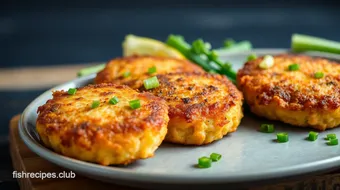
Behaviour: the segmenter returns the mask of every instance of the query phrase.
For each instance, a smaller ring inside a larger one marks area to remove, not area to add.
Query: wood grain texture
[[[93,63],[91,64],[82,64],[74,65],[54,66],[36,67],[10,68],[0,68],[0,90],[26,90],[37,89],[50,88],[56,85],[61,84],[76,78],[77,77],[77,73],[80,69],[92,66],[101,63]]]
[[[68,171],[43,159],[30,151],[20,138],[18,132],[18,128],[19,114],[10,120],[10,149],[14,170],[20,172],[20,171],[29,172],[57,172]],[[76,174],[76,178],[72,179],[43,179],[45,180],[37,179],[18,179],[21,190],[77,190],[75,189],[87,190],[141,190],[140,189],[105,183],[87,178]],[[319,176],[313,176],[301,181],[295,181],[262,187],[254,187],[249,190],[288,190],[311,189],[340,189],[340,173],[333,173]]]

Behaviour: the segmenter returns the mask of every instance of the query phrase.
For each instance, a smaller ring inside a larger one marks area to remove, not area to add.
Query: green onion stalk
[[[169,35],[167,42],[168,45],[176,49],[181,53],[188,59],[200,66],[206,71],[212,73],[217,73],[225,75],[233,82],[236,83],[236,73],[228,62],[224,62],[218,58],[219,54],[216,50],[210,50],[211,47],[209,43],[205,43],[202,39],[198,39],[194,41],[191,45],[186,42],[182,36],[176,35]]]
[[[292,36],[291,43],[291,47],[292,51],[296,52],[313,51],[317,51],[331,53],[340,54],[340,42],[338,42],[322,38],[307,35],[299,34],[293,34]]]

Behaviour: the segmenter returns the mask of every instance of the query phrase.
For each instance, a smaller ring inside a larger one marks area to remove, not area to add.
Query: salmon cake
[[[81,160],[97,163],[104,165],[119,164],[129,164],[135,160],[148,158],[153,156],[155,151],[164,139],[167,132],[167,125],[169,120],[168,113],[168,107],[165,101],[149,93],[139,93],[129,87],[125,86],[110,84],[101,84],[97,85],[91,85],[84,87],[67,91],[57,91],[53,92],[53,98],[49,100],[37,109],[38,115],[36,126],[37,131],[43,143],[48,147],[61,154]]]
[[[340,121],[340,66],[337,62],[326,59],[301,55],[283,54],[281,55],[273,56],[268,68],[263,69],[264,57],[247,62],[237,75],[237,82],[238,86],[242,91],[246,101],[250,107],[251,111],[257,115],[262,116],[271,120],[278,120],[293,125],[301,127],[311,127],[322,131],[329,128],[339,127]]]
[[[135,55],[137,56],[132,56],[114,59],[110,61],[102,71],[98,73],[95,79],[95,83],[112,83],[126,85],[136,89],[143,85],[143,80],[157,74],[163,74],[171,72],[205,72],[202,68],[186,60],[166,57],[146,56],[139,56]]]
[[[147,90],[143,87],[138,90],[142,91],[146,91],[164,99],[167,103],[169,107],[169,114],[170,120],[168,126],[168,132],[165,138],[165,141],[174,143],[190,145],[200,145],[210,143],[221,138],[229,132],[235,131],[239,125],[243,116],[242,109],[242,104],[243,98],[241,92],[224,76],[216,74],[200,73],[171,73],[169,74],[157,75],[158,80],[160,85],[156,88]]]

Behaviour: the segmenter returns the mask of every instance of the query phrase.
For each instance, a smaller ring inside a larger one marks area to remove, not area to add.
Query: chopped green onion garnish
[[[264,56],[262,61],[260,62],[259,67],[262,69],[267,69],[273,66],[274,64],[274,57],[270,55],[265,55],[267,56]]]
[[[222,156],[220,154],[216,153],[212,153],[210,156],[210,159],[214,162],[215,162],[221,159]]]
[[[207,52],[208,50],[203,40],[202,39],[198,39],[194,41],[193,40],[191,51],[197,54],[201,54]]]
[[[73,95],[76,94],[77,90],[76,88],[69,88],[68,93],[69,95]]]
[[[337,139],[336,134],[327,134],[326,140],[327,139],[328,140],[332,139],[336,139],[336,137]]]
[[[338,139],[331,139],[326,143],[329,145],[338,145]]]
[[[148,89],[146,90],[158,87],[160,85],[158,80],[157,76],[153,76],[153,77],[146,79],[143,81],[145,89]]]
[[[234,45],[235,43],[236,42],[232,39],[226,39],[224,42],[224,47],[228,48]]]
[[[206,157],[202,157],[198,159],[198,166],[201,168],[210,168],[212,163],[212,160],[210,158]]]
[[[299,70],[300,66],[299,64],[292,64],[288,66],[289,71],[294,71]]]
[[[119,101],[119,99],[115,96],[109,100],[109,103],[114,105],[118,103]]]
[[[214,69],[211,65],[210,65],[208,60],[204,60],[201,56],[196,54],[197,53],[192,53],[192,49],[191,45],[186,42],[182,36],[176,35],[169,35],[168,39],[167,40],[167,45],[168,45],[176,49],[180,52],[188,59],[200,66],[205,70],[208,71]]]
[[[289,138],[288,139],[288,134],[286,133],[277,133],[277,141],[281,143],[288,142]]]
[[[261,132],[269,133],[273,133],[275,131],[274,126],[273,124],[261,124],[260,129]]]
[[[292,37],[291,47],[294,52],[311,51],[319,51],[340,54],[340,42],[338,42],[322,38],[300,34],[293,34]]]
[[[318,133],[313,131],[310,131],[309,133],[308,140],[311,141],[315,141],[318,137]]]
[[[324,73],[322,72],[316,72],[314,75],[315,78],[319,79],[324,77]]]
[[[241,42],[236,42],[230,46],[228,47],[224,47],[217,49],[215,49],[218,53],[219,56],[224,56],[228,55],[232,52],[237,52],[248,51],[252,49],[252,44],[248,41],[239,41]]]
[[[129,104],[132,109],[137,109],[141,107],[140,100],[138,99],[130,101],[129,100]]]
[[[212,50],[208,55],[208,56],[210,60],[214,60],[218,59],[218,53],[214,50]]]
[[[207,50],[210,50],[212,46],[211,45],[209,42],[204,42],[204,45]]]
[[[92,109],[96,108],[100,105],[100,101],[98,100],[94,100],[92,103],[91,107]]]
[[[152,66],[154,67],[150,67],[148,70],[148,74],[152,74],[157,72],[157,70],[156,66]]]
[[[240,42],[228,48],[224,47],[219,50],[211,50],[211,46],[207,43],[200,39],[195,40],[191,45],[185,41],[182,36],[174,35],[169,35],[167,41],[167,45],[168,45],[176,49],[184,55],[188,59],[200,66],[206,71],[214,70],[218,73],[227,76],[232,82],[236,83],[236,72],[230,67],[225,67],[223,61],[219,59],[219,55],[220,57],[222,53],[233,51],[230,49],[235,49],[235,51],[244,51],[245,44],[249,49],[249,42],[245,41],[246,42]]]
[[[126,78],[130,76],[132,74],[128,71],[123,73],[123,77]]]
[[[247,58],[247,61],[251,61],[257,59],[257,58],[256,54],[252,53],[254,54],[250,54]]]

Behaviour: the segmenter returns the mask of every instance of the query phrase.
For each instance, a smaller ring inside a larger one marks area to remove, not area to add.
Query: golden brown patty
[[[338,126],[340,123],[340,87],[340,64],[330,61],[326,59],[316,58],[300,55],[279,55],[274,57],[274,65],[268,69],[262,69],[258,67],[263,58],[259,58],[255,60],[246,63],[243,69],[238,72],[237,80],[239,88],[243,91],[245,99],[250,106],[252,112],[258,115],[274,120],[279,120],[294,125],[303,127],[308,126],[321,130]],[[290,64],[299,64],[300,69],[296,71],[289,71],[288,68]],[[315,72],[322,72],[325,76],[319,79],[315,77]]]
[[[38,107],[37,130],[41,138],[45,145],[64,155],[86,161],[99,163],[103,165],[118,164],[127,164],[137,159],[147,158],[153,156],[154,152],[162,142],[166,134],[168,121],[168,108],[165,101],[148,93],[138,93],[126,86],[121,86],[110,84],[101,84],[79,88],[75,95],[70,95],[64,91],[57,91],[53,93],[53,99],[48,100],[45,105]],[[139,99],[141,103],[141,107],[134,110],[129,107],[129,101]],[[115,105],[109,103],[109,100],[116,96],[120,101]],[[100,100],[100,105],[96,108],[90,108],[94,100]]]
[[[224,76],[205,73],[171,73],[173,74],[157,75],[160,85],[159,87],[147,91],[159,97],[163,98],[169,104],[169,115],[170,119],[168,127],[168,131],[165,140],[169,142],[184,144],[189,144],[198,145],[210,143],[221,138],[228,133],[236,130],[243,116],[242,111],[242,95],[232,83]]]
[[[127,85],[135,89],[143,85],[143,80],[157,74],[163,74],[171,72],[204,72],[203,69],[186,60],[171,58],[164,57],[146,56],[129,56],[131,57],[126,57],[114,59],[110,61],[102,71],[98,73],[95,79],[95,83],[109,83],[122,84]],[[148,74],[148,69],[154,66],[156,66],[157,71],[152,74]],[[130,76],[124,77],[124,72],[130,72]]]

